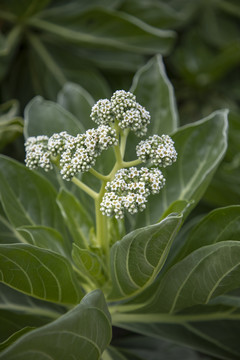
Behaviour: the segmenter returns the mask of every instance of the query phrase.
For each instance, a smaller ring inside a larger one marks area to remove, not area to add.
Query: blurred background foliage
[[[22,161],[24,156],[22,130],[24,106],[36,95],[55,101],[60,90],[66,82],[78,83],[95,100],[109,96],[116,89],[129,89],[135,72],[155,54],[162,54],[168,76],[174,86],[181,125],[198,120],[217,109],[226,108],[230,109],[229,122],[229,147],[225,157],[204,197],[205,202],[210,208],[240,203],[240,178],[239,174],[240,154],[240,6],[239,0],[144,0],[41,0],[0,0],[0,151]]]

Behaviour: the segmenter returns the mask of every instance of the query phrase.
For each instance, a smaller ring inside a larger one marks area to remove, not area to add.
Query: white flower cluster
[[[52,164],[50,160],[50,152],[48,149],[48,139],[50,139],[46,136],[42,135],[41,136],[33,137],[29,137],[27,140],[25,144],[26,152],[26,160],[25,158],[26,166],[31,169],[35,169],[39,167],[45,169],[45,171],[52,169]]]
[[[153,165],[165,167],[170,165],[177,160],[177,153],[174,147],[174,143],[170,136],[166,135],[162,135],[161,137],[157,135],[153,135],[147,139],[142,141],[137,145],[136,150],[137,155],[141,160],[145,162],[149,159]]]
[[[110,100],[106,99],[102,99],[97,102],[92,108],[91,115],[91,119],[95,122],[99,124],[109,124],[117,120],[120,128],[124,129],[129,128],[137,134],[135,135],[141,136],[145,135],[147,131],[147,126],[150,121],[150,115],[148,111],[142,106],[136,102],[136,97],[132,93],[121,90],[117,90],[113,95]]]
[[[143,167],[138,170],[135,166],[128,169],[121,169],[117,172],[113,181],[107,183],[105,193],[102,200],[100,209],[103,214],[107,216],[111,216],[113,215],[117,218],[123,218],[125,210],[132,214],[142,211],[146,208],[147,198],[150,194],[154,194],[158,193],[165,183],[165,179],[159,169],[155,168],[149,168]]]
[[[26,142],[26,165],[33,169],[38,167],[42,167],[46,171],[52,168],[51,157],[59,156],[60,172],[62,176],[65,180],[69,180],[79,172],[85,172],[95,165],[96,159],[101,153],[104,150],[113,145],[117,145],[116,131],[109,126],[102,125],[95,129],[89,129],[83,134],[79,134],[75,137],[64,132],[54,134],[49,138],[46,136],[39,136],[35,138],[29,138]]]

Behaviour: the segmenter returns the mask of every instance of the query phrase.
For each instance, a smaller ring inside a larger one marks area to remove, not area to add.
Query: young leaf
[[[73,115],[58,104],[54,103],[55,102],[45,100],[41,97],[37,96],[29,102],[25,109],[24,116],[25,121],[24,132],[25,138],[32,136],[45,135],[50,136],[54,133],[58,133],[63,131],[67,131],[70,135],[76,135],[79,133],[84,132],[84,129],[79,120]]]
[[[102,353],[108,345],[111,339],[111,321],[105,300],[100,290],[95,290],[84,297],[80,304],[70,311],[65,314],[55,321],[38,329],[34,330],[18,339],[15,343],[3,352],[1,356],[1,360],[30,360],[34,359],[43,360],[47,359],[60,360],[72,359],[99,360]]]
[[[70,264],[66,258],[56,253],[27,244],[12,244],[8,245],[0,245],[0,280],[7,285],[24,293],[40,299],[65,304],[77,304],[83,295],[74,272]]]
[[[112,290],[109,296],[109,300],[115,300],[124,299],[137,294],[141,292],[154,281],[164,264],[174,238],[181,223],[182,217],[173,215],[166,218],[160,223],[136,230],[128,234],[121,240],[114,244],[111,250],[111,264],[112,286]]]
[[[166,184],[161,191],[159,195],[155,195],[149,199],[148,212],[139,213],[137,220],[137,225],[141,225],[147,221],[143,218],[148,216],[150,223],[155,223],[168,208],[171,204],[177,200],[184,200],[192,203],[184,214],[184,218],[198,202],[206,189],[213,175],[224,155],[227,145],[227,126],[228,128],[227,116],[228,112],[225,110],[221,110],[215,112],[206,118],[198,122],[184,126],[177,131],[172,137],[175,143],[175,146],[178,153],[178,159],[173,165],[167,168],[164,172],[166,179]]]
[[[156,55],[135,74],[130,91],[136,95],[137,101],[149,111],[151,115],[151,122],[148,128],[148,135],[158,134],[160,135],[165,134],[169,134],[175,131],[178,125],[178,116],[173,87],[167,77],[162,59],[160,55]]]
[[[100,284],[103,284],[106,280],[103,270],[103,265],[101,261],[97,255],[92,252],[88,250],[79,248],[80,247],[75,244],[73,244],[72,256],[75,263],[81,272],[89,278],[94,282],[96,282]]]
[[[14,227],[20,227],[24,225],[41,225],[51,227],[57,230],[62,234],[65,234],[65,229],[62,216],[56,202],[57,193],[53,187],[46,178],[27,168],[23,165],[11,159],[4,156],[0,156],[0,195],[7,217]]]
[[[63,189],[62,189],[59,194],[57,198],[57,202],[65,219],[70,232],[71,233],[76,244],[81,248],[88,248],[89,242],[89,236],[91,228],[94,226],[91,218],[86,210],[76,198],[73,194]]]

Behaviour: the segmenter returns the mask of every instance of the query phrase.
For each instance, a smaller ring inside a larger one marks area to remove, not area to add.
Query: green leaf
[[[0,149],[1,149],[6,145],[22,134],[23,130],[23,120],[22,118],[17,116],[18,114],[18,110],[19,106],[18,101],[14,100],[10,100],[10,101],[4,103],[0,105]]]
[[[94,62],[90,60],[94,56],[94,50],[92,50],[93,55],[91,57],[91,52],[87,53],[83,50],[81,50],[73,44],[67,43],[62,44],[57,41],[55,37],[43,37],[32,35],[28,35],[29,45],[31,49],[28,55],[32,74],[31,79],[36,93],[55,101],[57,94],[64,84],[70,81],[78,84],[88,91],[95,99],[110,96],[110,91],[109,86],[105,78],[95,66]]]
[[[165,275],[161,280],[155,293],[149,303],[151,302],[151,309],[147,308],[149,312],[162,313],[168,313],[172,314],[195,305],[206,304],[216,297],[239,287],[240,261],[240,242],[228,240],[220,242],[215,244],[203,247],[193,252],[181,261],[174,265]],[[144,306],[140,311],[144,311]]]
[[[64,189],[62,189],[59,194],[57,198],[57,202],[65,219],[70,232],[76,244],[81,248],[88,248],[89,242],[90,231],[94,226],[93,222],[91,218],[86,210],[77,199],[73,194]]]
[[[142,226],[143,223],[155,223],[169,207],[174,202],[178,200],[184,200],[190,203],[188,210],[184,214],[184,218],[188,214],[201,198],[207,187],[213,175],[225,153],[227,145],[227,110],[221,110],[215,112],[202,120],[195,123],[184,126],[177,131],[172,137],[174,141],[178,156],[176,163],[164,170],[164,174],[166,178],[166,184],[161,191],[159,195],[155,195],[149,199],[148,210],[139,214],[137,218],[137,225]]]
[[[169,215],[173,213],[182,214],[187,210],[190,205],[190,203],[185,200],[175,200],[177,201],[173,202],[162,216],[160,220],[162,220]]]
[[[219,167],[215,175],[212,180],[210,185],[204,195],[204,200],[216,207],[222,206],[226,206],[240,203],[240,179],[239,175],[240,155],[240,113],[232,111],[230,111],[229,116],[229,125],[228,144],[228,148],[225,156],[223,161]]]
[[[189,323],[186,321],[179,322],[177,317],[172,318],[169,323],[164,319],[158,323],[157,317],[150,322],[142,321],[139,317],[139,321],[133,322],[133,320],[130,322],[117,323],[116,325],[129,330],[151,337],[164,339],[180,345],[197,350],[202,354],[203,352],[218,359],[231,360],[238,360],[240,355],[239,340],[239,320],[225,321],[214,320],[206,321],[193,322]]]
[[[0,331],[0,341],[3,342],[7,340],[11,336],[15,333],[26,327],[38,327],[44,325],[49,322],[56,319],[65,312],[65,309],[59,305],[35,299],[11,288],[0,282],[0,320],[1,324]]]
[[[38,96],[31,100],[25,109],[24,115],[25,121],[24,133],[25,137],[43,135],[51,136],[54,133],[58,133],[62,131],[66,131],[72,135],[76,135],[79,133],[84,132],[84,129],[80,122],[70,113],[59,105],[53,102],[44,100],[44,99]]]
[[[94,123],[92,123],[92,126],[90,124],[90,117],[91,109],[95,102],[91,95],[87,92],[84,88],[77,84],[68,82],[64,85],[63,89],[59,92],[58,96],[57,101],[61,106],[73,114],[77,118],[81,121],[81,123],[86,130],[90,127],[94,127]]]
[[[42,248],[50,250],[65,256],[70,253],[68,248],[70,244],[66,244],[63,237],[59,232],[52,228],[43,226],[23,226],[17,229],[20,234],[25,239],[27,243]]]
[[[56,253],[27,244],[11,244],[9,245],[0,245],[0,256],[1,260],[0,265],[1,273],[0,281],[24,293],[37,298],[49,301],[66,304],[77,304],[82,296],[82,292],[78,283],[74,272],[70,264],[66,258]]]
[[[137,17],[143,21],[153,26],[163,28],[172,29],[184,25],[186,21],[190,19],[192,15],[199,6],[200,0],[195,0],[194,2],[182,1],[172,1],[170,2],[155,0],[148,1],[144,0],[133,0],[129,1],[124,1],[120,11],[124,11]]]
[[[15,54],[16,47],[18,46],[20,39],[21,32],[21,28],[20,26],[16,26],[12,28],[12,29],[7,35],[7,36],[0,34],[0,81],[2,81],[6,75],[9,70],[9,69],[12,59]]]
[[[6,340],[4,342],[0,343],[0,352],[4,350],[4,349],[8,347],[12,344],[20,337],[26,333],[36,328],[32,327],[24,327],[13,334]]]
[[[223,208],[216,209],[211,212],[200,221],[191,231],[187,239],[180,257],[184,257],[192,252],[197,249],[204,246],[214,244],[218,242],[228,240],[228,239],[240,241],[240,206],[231,206]]]
[[[39,1],[37,0],[21,0],[21,2],[10,1],[10,2],[6,0],[2,0],[2,8],[9,11],[17,16],[21,18],[26,18],[43,9],[47,6],[50,1],[51,0],[44,0],[39,3]]]
[[[149,111],[151,115],[151,122],[148,128],[148,135],[158,134],[160,135],[165,134],[169,134],[175,131],[178,125],[178,116],[174,93],[172,85],[167,77],[162,59],[160,55],[154,57],[135,74],[130,91],[136,95],[137,101]]]
[[[111,264],[112,290],[109,296],[109,299],[114,300],[124,299],[140,293],[153,282],[164,264],[174,238],[181,223],[181,216],[169,216],[160,223],[136,230],[124,236],[124,238],[113,245],[111,251]]]
[[[4,216],[0,215],[0,243],[3,244],[15,243],[20,241],[18,237],[18,233],[17,232],[14,228],[7,220]]]
[[[11,159],[4,156],[0,156],[0,194],[4,209],[9,220],[15,228],[25,225],[41,225],[51,227],[63,234],[65,234],[65,229],[62,216],[56,202],[57,193],[50,183],[45,178],[21,164]]]
[[[104,272],[104,267],[100,259],[96,254],[91,251],[85,249],[81,249],[80,247],[75,244],[73,244],[72,256],[74,261],[81,273],[85,275],[93,281],[93,283],[97,283],[99,286],[104,284],[106,282],[106,278]]]
[[[198,360],[203,359],[207,360],[208,358],[203,357],[192,350],[188,348],[177,345],[175,343],[158,339],[148,337],[138,336],[127,336],[117,339],[113,343],[114,346],[116,346],[118,350],[126,354],[126,359],[136,359],[134,358],[141,360],[177,360],[181,359],[188,360]],[[114,360],[116,359],[113,357]]]
[[[51,359],[56,360],[65,360],[69,358],[75,359],[94,360],[98,360],[102,353],[109,343],[111,339],[111,322],[110,317],[105,300],[102,294],[98,289],[85,296],[79,305],[52,323],[35,330],[23,336],[10,347],[2,353],[1,358],[3,360],[7,359],[12,360],[16,359],[21,360],[30,360],[34,359],[39,360]]]
[[[71,43],[97,47],[97,48],[118,49],[147,54],[158,53],[166,54],[170,49],[173,44],[175,32],[152,27],[138,19],[127,14],[108,9],[99,8],[97,9],[91,9],[83,13],[67,14],[60,15],[59,17],[54,14],[44,14],[44,19],[36,18],[30,24],[35,27],[56,36],[56,40],[60,37],[64,40]]]

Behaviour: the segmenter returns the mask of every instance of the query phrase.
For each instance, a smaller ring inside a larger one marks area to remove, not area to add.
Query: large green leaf
[[[65,309],[59,305],[35,299],[11,288],[0,282],[0,320],[1,324],[0,331],[0,341],[2,342],[7,340],[11,336],[22,329],[30,327],[36,327],[41,326],[49,322],[54,320],[64,313]]]
[[[43,14],[43,18],[35,18],[28,22],[34,27],[48,32],[69,42],[85,45],[92,46],[96,48],[106,48],[126,50],[132,52],[136,52],[149,54],[156,53],[167,53],[173,44],[175,32],[152,27],[138,19],[127,14],[108,9],[99,8],[97,9],[91,9],[83,13],[67,13],[57,16],[53,13]]]
[[[198,354],[194,351],[188,348],[177,345],[172,342],[148,337],[138,336],[126,336],[115,340],[112,345],[115,347],[125,355],[127,359],[131,360],[135,358],[141,360],[177,360],[181,359],[188,360],[204,360],[210,359],[207,357],[203,357],[203,355]],[[114,350],[116,349],[112,347],[108,350],[114,355]],[[119,357],[119,360],[126,359],[123,357]],[[115,360],[115,358],[113,355],[112,359]]]
[[[94,123],[91,124],[90,115],[92,106],[94,105],[94,100],[92,97],[84,88],[77,84],[73,83],[66,83],[60,92],[59,92],[57,100],[60,105],[70,112],[77,118],[79,118],[82,124],[86,130],[89,128],[94,127]]]
[[[149,111],[151,115],[151,122],[148,128],[148,134],[159,134],[159,135],[172,133],[177,129],[178,121],[178,116],[173,88],[167,77],[162,59],[160,55],[158,55],[153,58],[136,73],[133,79],[133,82],[130,91],[136,95],[137,101]]]
[[[50,136],[54,133],[58,133],[62,131],[66,131],[72,135],[75,135],[79,133],[85,131],[80,122],[70,113],[59,105],[53,102],[44,100],[44,99],[38,96],[33,99],[28,105],[25,110],[24,116],[25,120],[24,134],[26,138],[30,136],[46,135]]]
[[[23,165],[11,159],[4,156],[0,156],[0,194],[4,209],[9,220],[15,228],[25,225],[39,225],[48,226],[58,230],[61,234],[65,235],[65,229],[62,216],[56,202],[57,193],[50,183],[45,178],[31,170],[28,169]]]
[[[19,234],[18,233],[14,228],[7,220],[4,216],[0,215],[0,243],[3,244],[16,243],[21,241],[21,238],[19,238]]]
[[[230,206],[223,208],[215,209],[202,219],[191,231],[189,235],[183,248],[180,256],[184,257],[192,252],[197,249],[206,245],[210,245],[218,242],[230,239],[233,240],[240,240],[240,206]]]
[[[139,214],[137,218],[137,224],[140,226],[147,221],[154,224],[168,208],[171,204],[177,200],[184,200],[189,201],[190,205],[185,213],[185,217],[197,203],[200,199],[207,187],[216,169],[223,157],[227,146],[227,110],[221,110],[215,112],[206,118],[195,123],[184,126],[177,131],[172,137],[174,141],[178,156],[176,163],[164,170],[166,180],[166,184],[159,194],[150,198],[147,211]]]
[[[39,360],[51,359],[56,360],[64,360],[72,358],[78,360],[99,360],[102,353],[109,343],[111,339],[111,322],[110,317],[104,297],[100,291],[97,290],[85,296],[79,305],[55,321],[49,324],[24,335],[10,347],[1,354],[0,358],[3,360],[7,359],[12,360],[16,359],[21,360],[30,360],[34,359]]]
[[[88,248],[89,242],[90,231],[94,226],[93,222],[87,211],[81,204],[74,195],[66,190],[62,189],[59,194],[57,198],[57,202],[60,208],[65,219],[70,232],[71,233],[76,244],[83,248]]]
[[[11,244],[9,245],[0,245],[0,275],[1,273],[0,281],[11,287],[16,289],[28,295],[30,295],[43,300],[66,304],[77,304],[82,296],[82,292],[74,272],[70,264],[66,258],[56,253],[27,244]]]
[[[202,319],[198,322],[197,321],[188,323],[187,317],[180,320],[176,317],[171,318],[169,322],[159,316],[151,319],[153,321],[143,320],[140,315],[139,320],[134,322],[134,320],[129,318],[130,322],[118,322],[114,325],[145,335],[149,337],[160,338],[174,342],[176,344],[181,344],[196,350],[202,353],[210,354],[214,358],[228,360],[238,360],[240,355],[239,338],[239,332],[240,326],[239,317],[235,319],[223,321],[209,319],[209,321]],[[225,318],[229,318],[226,314]]]
[[[124,299],[137,294],[141,292],[154,281],[164,264],[174,238],[180,225],[182,218],[181,216],[172,215],[166,218],[162,221],[160,223],[136,230],[128,234],[121,240],[117,242],[112,246],[111,253],[111,264],[112,286],[112,290],[108,298],[112,300]]]
[[[161,279],[158,279],[147,295],[145,292],[145,303],[141,308],[140,312],[158,313],[160,317],[162,313],[173,314],[182,310],[196,305],[207,304],[213,299],[234,289],[239,288],[240,258],[240,245],[239,241],[233,241],[229,240],[220,242],[215,244],[202,247],[196,250],[170,268]]]

